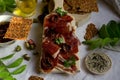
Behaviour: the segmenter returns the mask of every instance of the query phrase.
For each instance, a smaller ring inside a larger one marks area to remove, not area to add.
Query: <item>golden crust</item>
[[[32,20],[30,19],[26,19],[19,17],[12,17],[11,21],[10,22],[9,28],[8,28],[6,33],[4,37],[4,38],[17,39],[22,40],[26,39],[30,30],[32,24]]]

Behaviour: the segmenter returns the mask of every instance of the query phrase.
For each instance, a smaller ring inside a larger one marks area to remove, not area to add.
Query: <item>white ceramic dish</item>
[[[85,59],[85,64],[87,69],[91,72],[95,74],[103,74],[107,72],[111,67],[112,66],[112,62],[110,58],[109,59],[109,55],[108,57],[105,53],[101,52],[96,52],[98,51],[90,53],[89,53]]]
[[[10,21],[10,20],[12,16],[8,15],[1,15],[0,18],[0,22],[5,22],[6,20],[6,22]],[[12,40],[7,42],[1,43],[0,42],[0,47],[5,47],[15,42],[15,40]]]

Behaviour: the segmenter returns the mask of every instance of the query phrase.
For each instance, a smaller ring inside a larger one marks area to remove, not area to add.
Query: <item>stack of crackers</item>
[[[98,12],[98,10],[97,1],[95,0],[64,0],[64,9],[70,13],[74,13],[81,14],[93,12]]]
[[[33,21],[31,19],[27,19],[20,17],[12,17],[12,20],[11,18],[10,23],[6,33],[4,37],[5,38],[13,39],[18,40],[25,40],[27,37],[31,27]]]

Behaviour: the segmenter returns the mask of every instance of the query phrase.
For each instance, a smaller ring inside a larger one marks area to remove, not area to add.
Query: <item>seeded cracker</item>
[[[80,3],[80,9],[83,11],[88,12],[92,12],[93,11],[98,12],[97,1],[95,0],[80,0],[81,5]]]
[[[26,19],[19,17],[12,17],[11,21],[10,22],[9,28],[8,28],[6,33],[4,37],[4,38],[8,38],[18,40],[25,40],[27,37],[30,30],[32,24],[32,20],[30,19]]]
[[[98,10],[97,1],[95,0],[64,0],[64,6],[65,10],[71,13],[82,13],[80,14],[93,12],[98,12]]]

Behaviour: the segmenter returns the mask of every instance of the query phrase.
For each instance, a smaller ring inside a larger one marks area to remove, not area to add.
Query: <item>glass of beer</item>
[[[30,17],[35,14],[35,12],[37,4],[37,0],[16,0],[17,7],[14,11],[13,14],[24,17]]]

